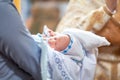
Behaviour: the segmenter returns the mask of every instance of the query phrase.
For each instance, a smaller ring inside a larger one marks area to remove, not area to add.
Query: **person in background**
[[[87,0],[70,0],[68,6],[66,7],[68,7],[66,12],[62,19],[58,25],[56,30],[57,32],[61,32],[63,30],[67,28],[76,28],[84,30],[89,30],[94,32],[98,32],[102,30],[101,29],[110,21],[108,20],[111,20],[113,14],[115,14],[117,10],[116,7],[117,7],[117,3],[120,1],[116,0],[98,0],[100,1],[96,0],[92,1],[92,0],[91,1]]]
[[[46,78],[44,72],[44,65],[45,63],[43,59],[45,59],[42,53],[47,50],[48,56],[49,54],[49,70],[54,69],[52,73],[49,74],[51,74],[53,78],[52,80],[59,80],[68,79],[75,80],[79,79],[79,75],[78,77],[74,77],[78,75],[74,74],[73,75],[72,72],[74,73],[74,70],[75,69],[78,69],[78,73],[80,70],[84,73],[80,73],[82,74],[82,80],[84,80],[85,79],[87,75],[85,77],[84,75],[85,69],[81,68],[75,64],[68,58],[62,55],[63,54],[59,55],[56,53],[61,53],[50,49],[45,48],[40,44],[39,43],[40,47],[36,43],[32,37],[29,31],[25,27],[22,22],[21,18],[13,3],[13,0],[0,0],[0,39],[0,76],[0,80],[32,80],[30,79],[37,80],[46,80]],[[62,62],[63,58],[67,59],[66,60],[66,62]],[[83,60],[84,65],[82,66],[86,65],[84,61],[86,61],[87,60]],[[59,65],[59,60],[63,63],[60,63]],[[74,69],[72,69],[71,69],[73,66],[74,64]],[[71,65],[71,67],[70,68],[67,66]],[[92,79],[93,79],[93,75],[91,74]],[[92,73],[94,74],[94,70]],[[94,68],[95,67],[91,68],[94,69]],[[43,49],[47,49],[45,50]],[[90,63],[89,61],[88,63]],[[94,58],[94,55],[93,56]],[[70,64],[67,64],[68,63]],[[66,66],[68,67],[65,67]]]
[[[41,73],[41,64],[40,66],[41,60],[41,49],[35,42],[31,36],[31,35],[27,29],[25,27],[17,10],[13,3],[13,0],[0,0],[0,80],[32,80],[30,79],[38,80],[42,80]],[[27,58],[25,57],[26,55],[27,57]]]

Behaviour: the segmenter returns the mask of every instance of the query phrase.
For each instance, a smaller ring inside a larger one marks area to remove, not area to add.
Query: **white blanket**
[[[92,44],[87,46],[80,45],[84,48],[83,49],[85,55],[82,61],[81,62],[77,62],[73,60],[69,57],[68,56],[61,53],[52,49],[53,48],[50,48],[48,44],[44,41],[43,40],[40,34],[33,36],[34,40],[35,40],[42,50],[41,57],[41,66],[42,80],[94,80],[94,76],[96,67],[96,56],[98,53],[97,47],[101,46],[105,45],[109,45],[109,43],[105,38],[101,37],[101,42],[99,39],[99,42],[94,42],[95,41],[97,41],[93,39],[93,41],[93,42],[89,44]],[[87,37],[89,38],[89,34],[86,34],[83,30],[81,33],[81,39],[84,40],[86,40],[81,43],[86,44],[86,42],[84,42],[88,40],[82,39]],[[92,35],[95,37],[98,37],[100,40],[100,37],[93,35],[95,34],[90,33],[91,37],[90,38],[93,38]],[[98,46],[96,47],[93,47],[93,43],[96,46],[98,44]],[[82,36],[82,34],[85,34],[85,37]],[[88,47],[90,49],[85,49]],[[90,46],[92,47],[94,48],[90,48]],[[97,44],[96,44],[94,43],[98,43]],[[73,31],[72,33],[74,33]],[[90,40],[91,42],[91,39]]]

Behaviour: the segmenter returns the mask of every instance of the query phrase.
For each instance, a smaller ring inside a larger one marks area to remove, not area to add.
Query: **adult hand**
[[[105,0],[107,8],[108,8],[110,12],[114,12],[112,11],[116,10],[117,4],[117,0]]]

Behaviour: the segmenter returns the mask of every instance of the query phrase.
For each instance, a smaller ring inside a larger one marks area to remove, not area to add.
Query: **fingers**
[[[50,29],[49,28],[48,32],[50,36],[55,36],[55,32]]]
[[[107,8],[112,12],[114,12],[116,10],[117,4],[117,0],[105,0]]]

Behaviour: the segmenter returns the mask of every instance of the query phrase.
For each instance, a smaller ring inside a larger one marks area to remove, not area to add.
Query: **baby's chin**
[[[59,51],[59,52],[64,50],[65,49],[53,47],[54,50]]]

